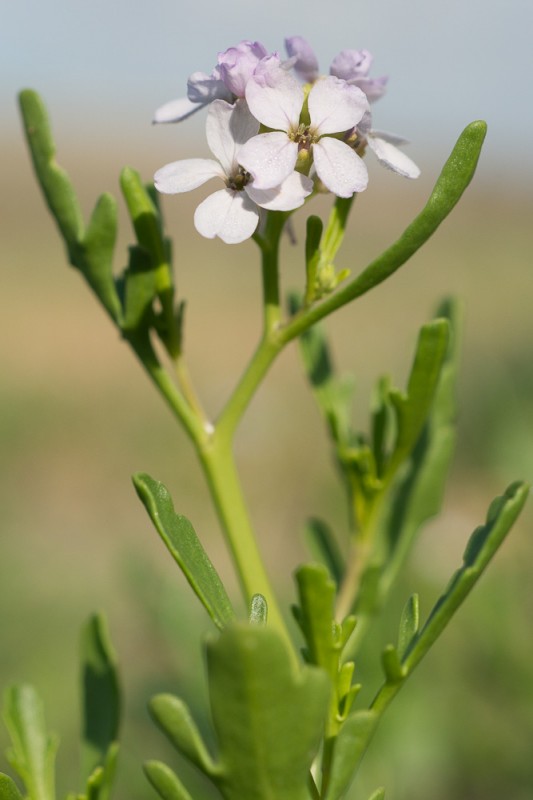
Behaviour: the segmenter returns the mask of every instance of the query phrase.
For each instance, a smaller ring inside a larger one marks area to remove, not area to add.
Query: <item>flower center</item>
[[[318,140],[319,138],[308,124],[300,123],[297,129],[289,131],[288,135],[290,139],[298,144],[298,151],[306,150],[309,151],[312,144]]]
[[[227,179],[227,187],[232,190],[236,191],[240,191],[244,190],[245,186],[252,180],[252,175],[239,165],[236,173]]]

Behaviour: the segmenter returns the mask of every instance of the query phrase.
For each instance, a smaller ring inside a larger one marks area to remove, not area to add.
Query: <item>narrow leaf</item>
[[[143,769],[146,776],[153,787],[158,793],[163,800],[192,800],[192,797],[184,787],[174,772],[166,764],[153,760],[147,762],[143,765]]]
[[[300,335],[306,329],[338,308],[364,294],[388,278],[407,261],[426,242],[456,205],[473,177],[486,133],[487,125],[482,121],[475,121],[466,127],[459,138],[438,179],[431,195],[424,209],[406,229],[397,241],[376,259],[353,280],[321,303],[310,308],[289,323],[280,333],[280,339],[285,343]]]
[[[111,644],[106,622],[102,615],[96,614],[89,619],[82,632],[81,645],[81,655],[83,698],[83,718],[82,773],[86,781],[97,767],[103,767],[108,759],[109,751],[118,738],[121,702],[116,657]]]
[[[113,257],[117,234],[117,206],[115,198],[110,193],[104,193],[99,198],[93,211],[83,242],[83,246],[80,255],[76,260],[75,265],[81,270],[89,284],[115,322],[120,322],[122,314],[122,309],[113,274]]]
[[[323,563],[329,571],[337,586],[341,584],[345,569],[344,560],[331,528],[324,521],[317,518],[310,518],[306,523],[304,533],[307,544],[311,553],[319,563]]]
[[[186,704],[180,699],[170,694],[160,694],[152,698],[149,704],[150,714],[156,723],[177,749],[203,772],[210,776],[217,772],[217,768],[204,743],[202,738]]]
[[[5,695],[4,718],[13,744],[8,753],[8,760],[23,780],[31,800],[55,800],[54,764],[57,747],[57,738],[47,733],[46,729],[42,704],[34,688],[28,685],[16,685],[8,688]]]
[[[55,161],[55,146],[46,109],[39,95],[33,90],[27,89],[20,92],[19,99],[24,127],[36,174],[47,204],[55,219],[71,254],[75,253],[77,244],[83,239],[84,227],[82,213],[74,190],[67,174]]]
[[[414,640],[404,656],[403,663],[408,670],[412,671],[445,628],[453,615],[472,589],[504,540],[519,514],[527,498],[528,488],[525,484],[513,483],[503,495],[495,499],[489,509],[485,524],[476,529],[468,542],[461,567],[452,578],[446,590],[436,603],[421,631]]]
[[[399,657],[402,658],[406,652],[408,648],[418,631],[419,625],[419,599],[417,594],[413,594],[409,599],[403,610],[400,621],[398,639],[398,644],[397,648]]]
[[[324,800],[337,800],[341,798],[353,779],[379,720],[379,715],[372,711],[357,711],[348,716],[335,740],[333,761]]]
[[[136,473],[133,477],[134,486],[157,530],[172,556],[180,567],[191,587],[207,611],[216,626],[221,629],[233,619],[235,615],[228,596],[222,582],[199,540],[190,522],[184,517],[175,513],[172,501],[165,486],[144,473]]]

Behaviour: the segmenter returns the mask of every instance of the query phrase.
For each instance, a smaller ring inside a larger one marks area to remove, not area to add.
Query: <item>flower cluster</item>
[[[198,206],[194,219],[197,230],[209,239],[218,236],[227,243],[241,242],[253,235],[259,223],[261,210],[290,211],[299,207],[316,191],[329,191],[339,197],[347,198],[367,188],[368,174],[362,156],[368,147],[383,165],[408,178],[416,178],[420,172],[416,166],[397,146],[406,142],[398,136],[373,130],[370,103],[380,98],[386,89],[387,77],[369,78],[372,56],[367,51],[343,50],[332,62],[329,76],[321,76],[315,54],[305,39],[297,36],[285,39],[288,59],[282,60],[278,53],[270,54],[260,42],[245,41],[219,54],[217,64],[210,75],[196,71],[189,78],[187,96],[166,104],[156,111],[153,122],[178,122],[208,105],[206,128],[207,143],[215,159],[193,158],[167,164],[155,173],[155,186],[161,193],[176,194],[197,188],[213,177],[221,178],[226,187],[211,195]]]

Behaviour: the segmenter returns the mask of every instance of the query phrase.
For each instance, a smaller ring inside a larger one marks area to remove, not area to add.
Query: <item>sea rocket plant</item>
[[[270,54],[260,42],[245,41],[218,54],[217,64],[210,75],[194,72],[188,80],[188,96],[165,104],[156,111],[154,122],[180,121],[208,105],[207,130],[208,145],[216,159],[189,159],[168,164],[155,174],[155,185],[160,192],[173,194],[199,187],[211,177],[221,177],[227,188],[212,195],[199,206],[195,214],[195,227],[207,238],[218,236],[228,243],[241,242],[253,235],[259,223],[262,208],[275,211],[291,211],[299,207],[313,192],[326,190],[341,198],[349,198],[367,188],[368,174],[362,158],[367,147],[374,152],[381,164],[408,178],[417,178],[420,169],[395,145],[406,143],[401,137],[373,130],[371,124],[370,103],[384,94],[387,78],[368,78],[372,57],[367,50],[343,50],[332,61],[329,77],[320,76],[316,55],[304,37],[294,36],[284,40],[289,59],[283,62],[277,53]]]

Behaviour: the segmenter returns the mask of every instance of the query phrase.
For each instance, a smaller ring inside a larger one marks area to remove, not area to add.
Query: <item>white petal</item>
[[[206,120],[206,134],[209,147],[220,163],[228,176],[232,175],[237,168],[236,154],[240,146],[259,131],[259,123],[252,115],[244,101],[238,101],[233,105],[221,100],[216,100],[211,103]]]
[[[256,74],[248,81],[246,88],[246,99],[253,115],[264,125],[275,130],[288,131],[292,126],[297,128],[304,99],[304,93],[302,88],[294,78],[286,70],[279,66],[275,66],[268,69],[256,70]]]
[[[289,139],[285,133],[279,132],[270,132],[253,137],[240,148],[237,161],[254,177],[254,186],[259,189],[269,189],[279,186],[294,170],[298,154],[298,145]]]
[[[218,162],[211,159],[187,159],[169,163],[157,171],[154,176],[154,183],[157,190],[162,193],[173,194],[189,191],[200,186],[213,177],[220,177],[225,180],[225,176]]]
[[[313,190],[313,181],[308,177],[294,171],[280,186],[266,190],[257,189],[253,184],[248,184],[244,189],[257,205],[270,210],[287,211],[300,207],[304,202],[306,197],[310,195]]]
[[[359,88],[350,85],[340,79],[330,76],[316,82],[309,93],[308,104],[312,127],[322,134],[343,132],[356,126],[369,109],[369,105],[366,96]]]
[[[346,144],[336,139],[324,137],[313,146],[314,165],[319,178],[329,190],[339,197],[350,197],[356,192],[360,192],[367,188],[368,180],[367,168],[361,158]]]
[[[414,162],[400,150],[391,143],[374,136],[369,136],[367,140],[368,145],[375,154],[382,165],[403,176],[412,179],[417,178],[420,174],[420,170]]]
[[[394,145],[403,145],[411,143],[409,140],[396,134],[380,130],[371,129],[367,132],[372,136],[381,139]]]
[[[168,102],[157,109],[154,114],[153,119],[153,123],[169,123],[181,121],[197,111],[204,107],[204,103],[191,102],[188,98],[184,97]]]
[[[194,224],[199,233],[207,238],[218,236],[225,242],[229,244],[239,243],[252,236],[257,226],[259,218],[259,213],[256,206],[245,193],[224,189],[216,192],[204,200],[197,208],[194,217]]]

